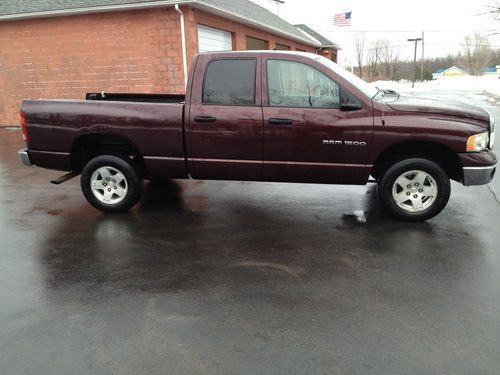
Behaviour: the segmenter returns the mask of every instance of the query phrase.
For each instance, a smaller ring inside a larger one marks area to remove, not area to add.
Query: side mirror
[[[360,103],[356,103],[352,102],[353,103],[349,103],[341,104],[340,109],[342,111],[348,112],[351,111],[361,110],[363,107]]]
[[[340,93],[340,110],[343,111],[347,112],[352,111],[361,110],[363,107],[360,101],[353,95],[349,92],[343,88],[341,86]]]

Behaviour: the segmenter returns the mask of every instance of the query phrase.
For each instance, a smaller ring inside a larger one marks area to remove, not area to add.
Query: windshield
[[[378,89],[372,86],[362,79],[352,73],[341,67],[337,64],[330,60],[322,56],[315,56],[314,59],[324,65],[337,74],[348,81],[357,88],[369,97],[373,98],[378,94]]]

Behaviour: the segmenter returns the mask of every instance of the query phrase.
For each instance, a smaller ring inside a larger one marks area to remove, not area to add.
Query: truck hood
[[[489,123],[489,114],[482,109],[459,101],[451,100],[440,98],[426,98],[406,96],[400,96],[399,98],[393,101],[387,101],[386,104],[396,111],[413,112],[452,116],[477,120]]]

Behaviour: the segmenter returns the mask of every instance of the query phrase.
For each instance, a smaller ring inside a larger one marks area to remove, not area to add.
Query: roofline
[[[309,38],[315,41],[317,41],[321,49],[322,48],[334,48],[338,50],[342,50],[342,47],[341,47],[335,43],[330,41],[330,44],[324,44],[318,39],[309,33],[305,30],[298,26],[302,26],[302,24],[298,24],[300,25],[294,25],[295,27]],[[309,27],[308,26],[304,24],[303,26]],[[322,37],[326,39],[324,36]]]
[[[108,12],[120,10],[126,11],[127,10],[144,9],[161,7],[166,6],[172,6],[176,4],[180,5],[185,4],[193,3],[192,0],[159,0],[143,3],[137,3],[105,5],[92,7],[85,7],[69,9],[64,9],[45,11],[24,13],[20,13],[5,15],[0,15],[0,21],[21,20],[25,19],[42,18],[65,16],[94,13]]]
[[[296,26],[295,26],[297,29],[298,30],[309,38],[318,43],[319,46],[321,46],[321,44],[320,40],[319,40],[313,36],[308,33],[304,30]]]
[[[173,6],[176,4],[181,5],[190,5],[213,14],[219,15],[237,22],[245,24],[294,40],[313,47],[321,47],[312,40],[311,40],[294,35],[287,32],[264,24],[255,20],[245,18],[238,14],[209,4],[204,3],[199,0],[159,0],[142,3],[138,3],[106,5],[93,7],[87,7],[36,12],[11,14],[7,15],[0,15],[0,22],[5,21],[11,21],[27,19],[56,17],[96,13],[100,13],[116,11],[123,11],[141,9],[146,9]]]

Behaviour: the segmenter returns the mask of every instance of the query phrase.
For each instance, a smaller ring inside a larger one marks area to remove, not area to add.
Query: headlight
[[[490,132],[489,139],[490,137],[489,144],[489,149],[493,149],[495,137],[495,122],[494,118],[490,115]]]
[[[467,152],[479,152],[485,150],[488,146],[489,140],[489,136],[487,132],[486,133],[482,133],[470,136],[467,141],[466,148]]]

